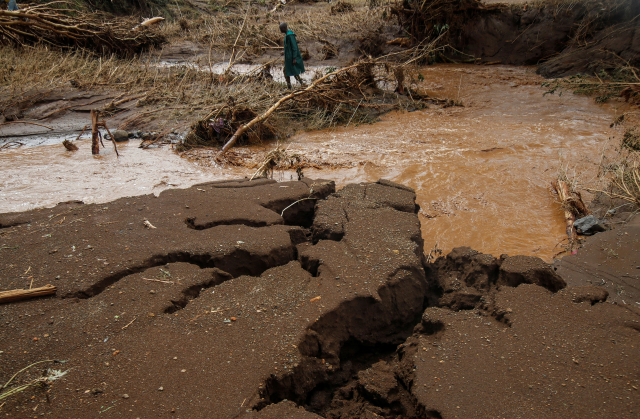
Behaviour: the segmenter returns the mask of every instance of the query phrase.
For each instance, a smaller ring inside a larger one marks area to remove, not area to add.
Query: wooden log
[[[30,289],[20,289],[4,291],[0,291],[0,303],[5,303],[19,301],[36,297],[42,296],[51,295],[55,294],[57,289],[55,286],[49,284],[42,287]]]
[[[91,111],[92,140],[92,154],[95,155],[99,154],[99,139],[98,122],[98,118],[99,112],[93,108]]]
[[[592,213],[589,211],[583,201],[580,193],[576,191],[570,191],[569,185],[565,181],[559,180],[552,181],[552,186],[557,193],[563,207],[566,223],[566,233],[569,240],[569,252],[573,251],[575,245],[577,240],[577,232],[574,225],[577,217],[583,217]]]
[[[574,226],[575,219],[575,215],[571,209],[571,206],[569,202],[571,197],[568,186],[565,181],[558,180],[552,181],[552,185],[556,191],[564,209],[564,213],[566,222],[566,232],[571,248],[577,237],[577,233]]]

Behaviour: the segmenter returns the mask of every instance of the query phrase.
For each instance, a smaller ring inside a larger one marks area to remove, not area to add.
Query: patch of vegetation
[[[581,74],[544,82],[542,84],[547,90],[544,94],[553,94],[557,93],[560,95],[566,90],[578,94],[590,96],[598,103],[605,103],[615,97],[623,97],[626,101],[637,104],[640,103],[640,90],[638,86],[640,79],[638,75],[639,69],[626,65],[622,65],[618,67],[607,71],[603,69],[593,76],[589,76]]]
[[[636,152],[640,151],[640,134],[636,128],[632,126],[632,128],[627,129],[623,136],[622,143],[621,142],[622,147],[631,151],[636,151]]]

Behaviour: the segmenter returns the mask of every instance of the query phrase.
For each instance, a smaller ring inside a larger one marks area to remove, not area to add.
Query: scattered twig
[[[164,280],[149,278],[142,278],[143,280],[157,282],[170,284],[174,284],[174,282],[172,281]]]
[[[151,224],[146,218],[145,220],[144,218],[143,223],[148,229],[156,229],[156,227]]]
[[[35,288],[27,290],[21,289],[2,291],[0,293],[0,303],[14,302],[41,296],[51,295],[55,294],[57,289],[55,286],[49,284],[42,287]]]
[[[281,215],[282,217],[286,210],[290,208],[296,204],[302,201],[309,200],[316,200],[319,198],[308,197],[307,198],[303,198],[294,202],[282,210]]]
[[[124,330],[130,326],[137,318],[134,317],[134,319],[126,325],[124,327],[123,326],[121,330]]]

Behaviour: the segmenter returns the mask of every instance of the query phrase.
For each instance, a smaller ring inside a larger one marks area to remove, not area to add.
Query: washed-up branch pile
[[[30,45],[42,43],[62,48],[78,48],[88,50],[100,54],[114,54],[122,56],[131,56],[151,47],[156,46],[164,42],[164,37],[151,31],[147,26],[138,26],[135,30],[136,22],[131,18],[113,18],[101,13],[87,13],[76,10],[53,7],[60,6],[61,2],[27,7],[18,11],[0,10],[0,45]]]
[[[341,124],[364,123],[373,121],[382,113],[395,109],[421,108],[431,104],[451,106],[450,101],[422,95],[405,86],[405,70],[440,48],[435,46],[440,41],[439,37],[429,42],[423,42],[413,48],[379,58],[366,60],[325,74],[316,73],[310,86],[282,95],[281,84],[264,76],[264,72],[256,71],[251,78],[238,81],[245,88],[253,79],[252,89],[244,89],[244,97],[230,96],[226,102],[217,106],[204,118],[194,123],[189,133],[178,147],[178,151],[186,151],[194,148],[224,145],[218,158],[236,143],[253,143],[274,138],[280,138],[298,129],[321,129]],[[242,92],[242,88],[237,88],[237,92]]]
[[[381,61],[364,61],[319,77],[307,87],[273,98],[278,88],[277,82],[261,83],[267,87],[251,96],[242,98],[232,97],[225,103],[216,108],[203,119],[194,123],[191,130],[178,149],[182,151],[198,147],[224,146],[223,152],[236,143],[249,144],[281,137],[291,132],[292,123],[302,123],[298,128],[317,129],[343,124],[358,123],[373,121],[381,113],[404,106],[416,108],[437,100],[419,96],[403,96],[379,88],[382,83],[394,84],[398,82],[392,78],[400,72],[389,68],[389,64]],[[276,86],[276,90],[269,90],[269,86]]]

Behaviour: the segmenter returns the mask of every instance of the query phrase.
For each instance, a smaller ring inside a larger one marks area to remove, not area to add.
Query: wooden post
[[[92,154],[95,155],[99,154],[99,141],[98,120],[99,112],[93,108],[91,111],[92,139]]]

